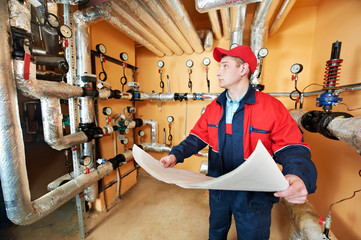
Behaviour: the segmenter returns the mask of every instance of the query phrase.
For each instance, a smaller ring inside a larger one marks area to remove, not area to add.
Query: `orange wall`
[[[361,41],[360,43],[361,30],[359,26],[361,19],[359,12],[361,8],[361,1],[353,0],[340,1],[332,0],[323,0],[315,7],[293,8],[278,32],[267,41],[270,54],[267,58],[264,80],[266,91],[290,91],[294,83],[290,81],[290,74],[289,69],[292,64],[298,62],[303,64],[304,70],[299,75],[299,90],[311,83],[322,84],[326,61],[330,59],[332,43],[338,40],[342,42],[341,56],[344,60],[340,76],[340,85],[359,83],[361,78],[360,57]],[[331,203],[352,195],[353,191],[360,189],[361,179],[358,173],[361,168],[361,158],[354,149],[340,141],[330,140],[317,133],[305,132],[305,141],[310,144],[313,160],[318,168],[318,188],[315,194],[311,195],[309,199],[321,216],[326,217]],[[331,229],[339,239],[361,239],[361,234],[357,227],[361,225],[361,208],[360,204],[361,194],[352,199],[332,207],[332,225]],[[351,108],[360,107],[361,97],[360,91],[349,93],[342,93],[343,102]],[[305,101],[305,110],[323,110],[315,106],[315,97],[307,97]],[[333,111],[347,112],[344,106],[340,105],[333,108]],[[287,107],[293,107],[293,103],[287,98],[281,98]],[[310,91],[321,89],[317,86],[312,86],[305,91]],[[349,112],[355,116],[360,116],[361,110]]]
[[[330,57],[332,43],[338,40],[343,42],[341,57],[344,61],[341,73],[341,85],[360,82],[361,68],[359,68],[359,59],[361,28],[357,25],[361,21],[359,12],[361,1],[351,0],[338,1],[334,0],[319,0],[317,6],[300,5],[292,9],[279,31],[268,39],[267,47],[270,53],[265,60],[263,79],[267,92],[289,92],[293,90],[295,84],[291,80],[290,66],[295,63],[303,63],[304,70],[299,75],[298,88],[302,89],[312,83],[322,84],[325,63]],[[361,168],[360,156],[350,147],[342,142],[328,139],[319,134],[305,132],[305,141],[310,144],[313,158],[318,170],[318,189],[309,199],[316,208],[319,214],[326,217],[330,203],[351,195],[353,191],[360,188],[361,182],[358,172]],[[192,59],[194,63],[192,78],[193,84],[193,92],[206,92],[205,70],[201,60],[206,56],[211,58],[209,77],[211,81],[211,92],[221,92],[216,76],[219,64],[213,60],[211,53],[207,53],[159,58],[144,48],[137,48],[136,53],[136,65],[140,68],[136,76],[141,85],[141,90],[145,92],[160,92],[157,61],[161,59],[166,63],[163,69],[163,80],[167,91],[166,75],[170,75],[171,87],[172,92],[189,92],[187,87],[188,73],[185,63],[187,59]],[[144,118],[156,120],[159,124],[158,135],[158,142],[163,143],[163,128],[167,128],[166,116],[173,115],[175,120],[172,126],[173,143],[178,144],[183,138],[185,127],[185,102],[167,102],[163,104],[160,111],[155,102],[146,102],[138,103],[138,112]],[[341,239],[361,239],[361,234],[355,227],[361,225],[361,219],[360,194],[353,199],[335,206],[332,212],[333,221],[331,230]],[[187,135],[199,117],[202,108],[210,102],[200,102],[190,101],[188,105],[187,128]],[[359,92],[341,94],[347,104],[352,108],[358,107],[361,99]],[[192,157],[176,167],[191,170],[198,171],[202,158]],[[307,97],[303,106],[307,110],[323,110],[315,106],[315,97]],[[287,97],[281,97],[280,100],[289,108],[294,108],[294,102]],[[215,45],[228,48],[227,41],[222,40]],[[346,111],[345,106],[335,106],[333,111]],[[310,86],[306,91],[319,90],[320,86]],[[151,153],[158,159],[166,153]],[[360,116],[361,110],[351,112],[355,116]],[[149,130],[145,130],[148,136],[142,141],[149,142]]]

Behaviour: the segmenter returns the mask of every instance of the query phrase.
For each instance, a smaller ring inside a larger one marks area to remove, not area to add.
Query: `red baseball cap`
[[[257,59],[251,48],[248,46],[242,45],[234,48],[230,50],[227,50],[217,47],[214,48],[213,55],[214,59],[218,62],[220,62],[222,55],[226,55],[241,58],[244,62],[248,63],[250,69],[252,74],[256,69],[257,67]]]

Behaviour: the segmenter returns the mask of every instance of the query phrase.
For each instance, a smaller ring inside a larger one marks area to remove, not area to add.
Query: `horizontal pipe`
[[[220,8],[229,7],[241,4],[248,4],[256,2],[260,2],[263,0],[231,0],[233,1],[225,0],[196,0],[195,4],[196,6],[196,10],[201,13],[207,12],[211,10],[220,9]]]

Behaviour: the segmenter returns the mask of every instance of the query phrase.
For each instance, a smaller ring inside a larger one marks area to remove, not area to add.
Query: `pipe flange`
[[[338,117],[350,118],[353,117],[351,114],[342,112],[328,112],[330,113],[325,113],[325,114],[321,119],[317,125],[317,131],[326,137],[331,139],[338,140],[340,140],[332,134],[327,128],[327,127],[332,120]]]
[[[311,111],[304,114],[301,119],[301,123],[302,127],[308,131],[313,132],[318,132],[317,127],[318,124],[322,118],[326,113],[322,111]]]

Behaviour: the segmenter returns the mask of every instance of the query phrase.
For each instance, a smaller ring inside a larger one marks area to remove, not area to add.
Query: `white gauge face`
[[[170,123],[174,121],[174,117],[172,116],[168,116],[167,119],[168,122]]]
[[[211,62],[209,58],[207,57],[203,59],[203,64],[206,66],[208,66],[210,63]]]
[[[126,52],[122,52],[120,55],[121,60],[126,61],[128,60],[128,54]]]
[[[164,62],[161,60],[160,59],[157,63],[157,65],[159,68],[163,68],[164,66]]]
[[[124,144],[124,145],[128,143],[129,141],[129,139],[125,137],[122,141],[121,139],[122,144]]]
[[[300,64],[297,63],[292,65],[290,71],[291,69],[291,73],[296,74],[300,73],[303,69],[303,66]]]
[[[82,165],[87,166],[91,163],[91,157],[89,156],[86,156],[82,157],[81,161]]]
[[[72,32],[70,27],[66,25],[61,25],[59,28],[60,35],[64,37],[65,38],[70,38],[72,36]]]
[[[267,56],[268,54],[268,49],[264,48],[261,48],[258,53],[258,56],[261,58],[263,58]]]
[[[99,50],[97,51],[103,54],[107,53],[106,52],[106,48],[104,44],[100,44],[96,45],[96,49]]]
[[[145,135],[145,132],[142,130],[141,129],[138,133],[138,135],[142,137],[143,136]]]
[[[109,116],[112,114],[112,109],[110,107],[106,107],[104,108],[103,109],[103,114]]]
[[[60,25],[58,19],[54,14],[48,13],[47,20],[50,26],[54,28],[60,27],[58,26]]]
[[[189,69],[190,68],[193,66],[193,61],[189,59],[188,61],[187,59],[186,65]]]

